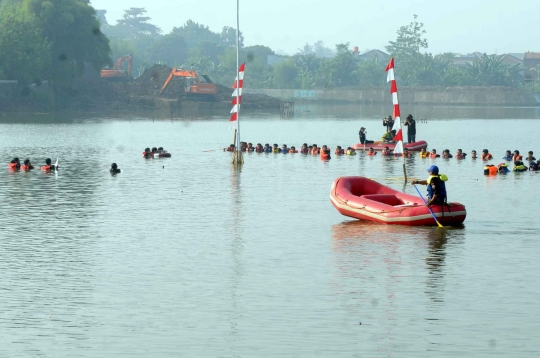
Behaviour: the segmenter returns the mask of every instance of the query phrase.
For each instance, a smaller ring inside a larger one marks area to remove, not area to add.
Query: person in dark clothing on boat
[[[408,143],[412,143],[415,142],[416,128],[416,122],[411,114],[409,114],[406,118],[404,125],[408,127],[407,133],[408,139]]]
[[[393,129],[394,123],[394,119],[393,121],[392,116],[387,116],[389,117],[383,118],[383,127],[384,125],[387,129],[387,131],[391,131]]]
[[[415,180],[411,182],[412,185],[419,184],[423,185],[427,185],[428,197],[426,204],[428,207],[434,204],[441,205],[445,203],[447,198],[447,194],[445,185],[445,181],[447,181],[446,175],[439,175],[439,168],[435,165],[431,165],[427,170],[430,175],[427,180]]]
[[[367,141],[366,136],[367,132],[365,127],[361,127],[359,133],[359,137],[361,145],[362,144],[372,144],[373,142],[374,141],[368,140]]]

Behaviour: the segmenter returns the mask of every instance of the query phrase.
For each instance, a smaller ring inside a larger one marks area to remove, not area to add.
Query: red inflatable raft
[[[368,144],[364,145],[360,143],[358,143],[352,146],[355,150],[363,150],[364,148],[369,151],[369,148],[373,148],[375,150],[382,150],[386,148],[384,147],[389,147],[389,149],[394,150],[396,145],[395,143],[391,143],[375,142],[376,143]],[[404,148],[406,148],[410,151],[419,151],[423,148],[427,148],[428,145],[426,141],[418,141],[416,142],[404,144]]]
[[[434,219],[420,197],[397,191],[365,177],[342,177],[335,180],[332,186],[330,197],[332,203],[337,210],[343,215],[363,220],[367,220],[385,224],[417,226],[433,226],[437,225]],[[448,205],[433,205],[429,207],[443,226],[456,226],[462,224],[467,216],[465,206],[459,203],[448,203]]]

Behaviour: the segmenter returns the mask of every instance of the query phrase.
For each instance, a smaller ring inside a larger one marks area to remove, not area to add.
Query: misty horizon
[[[331,7],[316,6],[323,1],[308,2],[300,0],[293,3],[282,0],[252,2],[240,1],[240,29],[245,37],[244,46],[266,45],[278,53],[293,55],[307,43],[312,44],[320,40],[329,48],[334,49],[336,44],[349,42],[351,47],[358,46],[361,52],[371,49],[385,50],[388,42],[396,38],[396,31],[413,20],[413,14],[418,14],[418,21],[423,23],[429,46],[424,52],[437,53],[451,52],[463,54],[477,52],[495,54],[537,52],[535,32],[528,30],[536,24],[535,15],[540,8],[540,3],[521,0],[488,5],[481,1],[455,0],[451,6],[441,6],[431,1],[421,0],[410,0],[405,4],[397,0],[389,0],[379,3],[359,4],[350,0],[338,0],[333,2]],[[107,10],[107,22],[113,26],[122,16],[124,10],[133,7],[142,7],[146,9],[151,23],[161,28],[164,34],[190,20],[206,25],[213,31],[220,31],[225,26],[236,27],[236,1],[210,1],[213,5],[192,0],[185,1],[181,4],[171,0],[157,0],[150,2],[140,0],[111,2],[103,0],[92,0],[91,4],[98,10]]]

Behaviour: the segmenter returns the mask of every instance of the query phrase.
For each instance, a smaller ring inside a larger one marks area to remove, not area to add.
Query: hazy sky
[[[383,50],[388,41],[396,38],[396,30],[411,21],[415,13],[424,24],[429,45],[428,51],[433,53],[450,52],[467,53],[475,51],[497,53],[540,51],[540,40],[538,20],[540,16],[540,0],[453,0],[449,1],[431,0],[337,0],[330,1],[313,0],[241,0],[240,28],[244,35],[246,45],[266,45],[275,50],[281,50],[292,54],[305,44],[321,40],[329,47],[333,48],[335,44],[348,42],[362,50],[376,48]],[[212,31],[220,31],[223,26],[236,26],[236,0],[91,0],[96,9],[108,10],[107,19],[113,25],[122,15],[124,9],[131,7],[144,7],[154,23],[166,33],[176,26],[180,26],[190,19],[209,26]]]

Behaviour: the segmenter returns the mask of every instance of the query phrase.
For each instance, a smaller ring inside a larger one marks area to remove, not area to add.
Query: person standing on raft
[[[436,165],[431,165],[427,170],[430,175],[427,180],[415,180],[411,182],[412,185],[419,184],[423,185],[427,185],[428,199],[426,206],[428,207],[434,204],[439,205],[446,203],[447,198],[447,194],[446,190],[445,183],[448,179],[445,174],[439,175],[439,169]]]
[[[404,125],[408,127],[407,133],[408,139],[408,143],[412,143],[415,142],[416,128],[416,122],[411,114],[409,114],[406,118]]]

